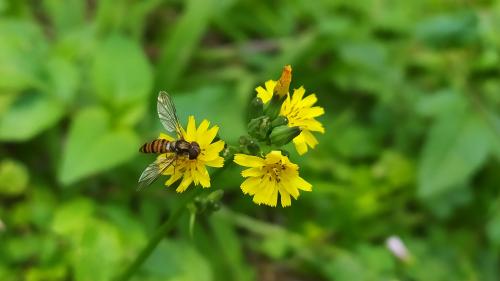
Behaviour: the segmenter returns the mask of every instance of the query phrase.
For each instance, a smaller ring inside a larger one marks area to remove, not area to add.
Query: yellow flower
[[[255,89],[257,92],[257,97],[258,97],[262,100],[264,104],[268,103],[271,99],[273,95],[274,89],[277,83],[277,82],[273,80],[269,80],[265,82],[265,89],[261,86],[260,86]]]
[[[305,191],[311,191],[312,186],[299,176],[298,165],[294,164],[285,156],[281,154],[281,151],[271,151],[264,158],[242,154],[235,154],[234,163],[251,168],[242,171],[242,176],[246,178],[241,187],[243,193],[253,195],[253,201],[257,204],[263,204],[276,207],[279,193],[281,201],[281,205],[284,207],[292,205],[290,195],[296,200],[299,195],[299,189]]]
[[[280,115],[285,116],[288,120],[288,126],[293,127],[298,126],[302,130],[300,134],[292,140],[298,153],[301,155],[307,152],[309,147],[313,148],[319,143],[311,132],[317,132],[324,133],[324,128],[322,124],[314,118],[324,114],[324,108],[317,106],[312,106],[317,102],[317,98],[315,94],[308,95],[304,99],[305,90],[302,86],[298,89],[295,89],[292,96],[288,95],[281,107]]]
[[[182,132],[186,141],[191,142],[195,141],[199,144],[201,151],[196,159],[191,160],[186,156],[179,157],[174,163],[162,173],[171,177],[165,182],[165,186],[170,186],[182,178],[182,180],[176,190],[178,192],[182,192],[186,190],[193,181],[195,185],[200,185],[205,188],[210,187],[210,178],[206,166],[215,167],[223,167],[224,159],[218,154],[224,149],[224,143],[221,139],[213,143],[212,142],[218,131],[218,126],[214,126],[209,129],[210,122],[204,119],[197,129],[196,126],[194,116],[189,116],[187,130]],[[169,140],[170,141],[175,140],[171,137],[164,134],[160,134],[160,138]],[[163,154],[158,157],[166,157],[166,154]]]

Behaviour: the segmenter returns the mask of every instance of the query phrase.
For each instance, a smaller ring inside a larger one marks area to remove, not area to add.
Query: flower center
[[[279,183],[281,180],[281,174],[286,168],[286,167],[280,160],[278,163],[272,164],[265,167],[265,176],[267,176],[268,177],[270,181],[274,181]]]

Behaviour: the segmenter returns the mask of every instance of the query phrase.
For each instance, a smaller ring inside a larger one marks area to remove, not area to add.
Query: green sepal
[[[289,127],[285,125],[282,125],[277,127],[273,129],[270,135],[270,139],[271,145],[280,147],[287,144],[300,134],[301,132],[300,128],[296,126],[294,127]]]
[[[271,128],[274,128],[279,126],[286,125],[288,124],[288,120],[285,116],[281,116],[281,115],[277,117],[271,122]]]
[[[261,98],[257,97],[255,97],[250,103],[248,107],[247,120],[250,120],[258,117],[263,115],[264,113],[264,104]]]
[[[248,124],[248,131],[249,135],[259,140],[265,140],[267,137],[269,133],[271,126],[270,118],[267,116],[261,116],[251,120]]]
[[[267,105],[265,109],[265,114],[272,120],[274,120],[279,115],[283,101],[284,101],[285,97],[281,97],[277,95],[273,95],[273,96]]]

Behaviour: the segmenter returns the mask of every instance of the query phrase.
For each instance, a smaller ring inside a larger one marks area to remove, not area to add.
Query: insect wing
[[[164,91],[160,91],[158,97],[157,108],[160,120],[163,125],[167,131],[172,132],[176,132],[179,137],[182,137],[182,132],[181,127],[178,120],[175,107],[168,93]]]
[[[138,180],[139,185],[137,190],[139,191],[143,189],[153,183],[169,166],[173,164],[176,159],[176,155],[171,155],[173,156],[158,159],[154,162],[147,166],[141,175],[139,181]]]

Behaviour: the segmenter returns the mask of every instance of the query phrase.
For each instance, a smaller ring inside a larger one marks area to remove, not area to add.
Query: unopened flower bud
[[[270,140],[272,145],[277,146],[282,146],[287,144],[300,134],[301,132],[300,128],[296,126],[294,127],[289,127],[285,125],[282,125],[277,127],[273,129],[270,135]]]
[[[247,144],[246,148],[251,155],[257,155],[259,154],[261,150],[259,145],[254,141],[251,141],[251,142]]]
[[[248,124],[248,132],[251,136],[256,138],[260,140],[262,140],[266,139],[269,130],[271,125],[270,118],[267,116],[260,116],[260,117],[252,119]]]
[[[280,126],[289,124],[288,123],[288,119],[286,117],[282,116],[277,116],[271,123],[271,128],[274,128]]]
[[[250,103],[248,109],[247,116],[247,120],[250,120],[258,117],[263,115],[264,114],[263,109],[263,102],[261,98],[257,97],[255,97]]]
[[[252,155],[257,155],[260,151],[260,146],[257,144],[255,140],[247,136],[241,136],[239,140],[240,146],[240,151],[245,151]]]
[[[210,202],[217,202],[221,200],[223,196],[224,192],[224,191],[219,189],[219,190],[214,191],[207,196],[207,200]]]
[[[288,92],[289,92],[289,88],[292,77],[292,69],[290,65],[286,65],[283,69],[281,76],[277,82],[277,83],[274,89],[275,94],[281,98],[285,97]]]

